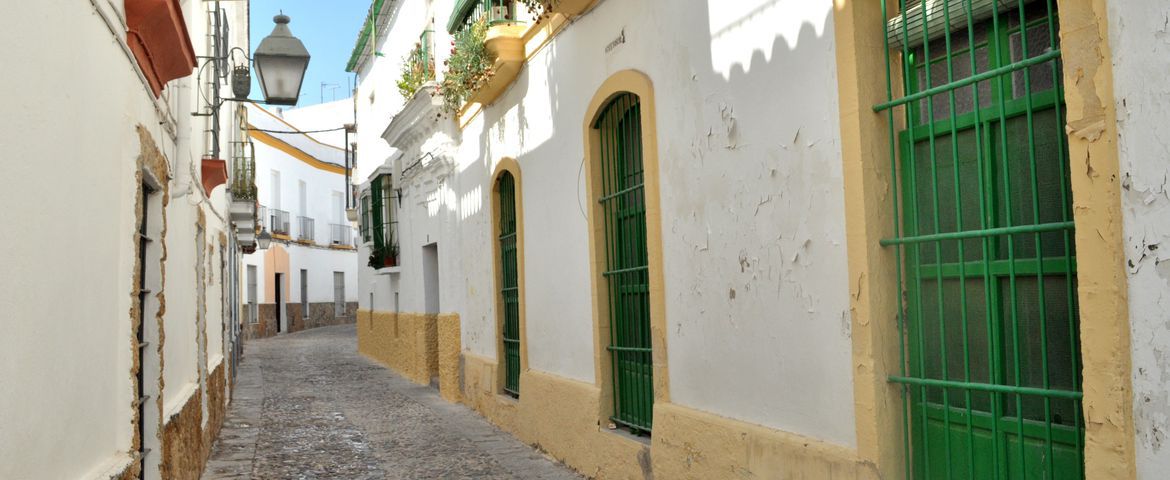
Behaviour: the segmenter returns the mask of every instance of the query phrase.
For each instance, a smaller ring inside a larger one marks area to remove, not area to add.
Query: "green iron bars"
[[[636,94],[624,93],[612,99],[594,125],[599,134],[601,187],[599,201],[603,214],[605,241],[606,269],[603,274],[608,292],[610,343],[608,347],[612,363],[614,406],[612,421],[637,433],[649,433],[652,425],[652,409],[654,400],[650,324],[650,309],[645,196],[640,102]]]
[[[519,397],[520,357],[520,332],[519,317],[520,313],[517,229],[515,182],[513,175],[505,170],[498,178],[496,187],[498,198],[499,253],[501,257],[500,268],[500,289],[503,321],[501,331],[505,382],[503,389],[508,395]]]
[[[900,286],[901,372],[889,379],[902,387],[907,476],[914,479],[1083,479],[1083,439],[1076,271],[1067,144],[1065,135],[1057,14],[1053,0],[882,0],[886,38],[887,100],[873,109],[887,116],[894,189],[895,236],[880,243],[892,248],[903,269],[896,273]]]
[[[369,266],[374,268],[392,267],[398,265],[397,214],[395,210],[396,194],[389,175],[378,175],[370,181],[369,196],[363,199],[362,208],[368,212],[369,223],[362,238],[372,238],[371,256],[369,260]]]

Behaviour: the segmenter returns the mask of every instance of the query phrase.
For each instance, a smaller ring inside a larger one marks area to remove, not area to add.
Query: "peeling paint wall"
[[[1170,121],[1170,98],[1167,94],[1166,78],[1170,71],[1170,3],[1143,1],[1110,1],[1109,6],[1109,28],[1114,64],[1114,91],[1117,110],[1125,249],[1127,264],[1132,353],[1133,402],[1136,439],[1138,476],[1143,479],[1162,479],[1170,469],[1170,309]]]
[[[430,151],[441,160],[425,159],[407,175],[396,176],[403,195],[399,216],[402,252],[400,273],[377,274],[363,266],[361,306],[379,311],[420,312],[425,308],[420,247],[439,242],[441,311],[459,313],[464,354],[497,359],[497,282],[492,262],[497,254],[492,230],[492,174],[503,157],[515,158],[522,173],[527,359],[530,370],[592,385],[605,375],[595,370],[593,296],[588,220],[582,130],[588,105],[602,83],[616,72],[634,68],[650,78],[657,99],[662,245],[665,282],[666,350],[672,403],[845,446],[855,446],[844,210],[831,1],[762,0],[690,2],[687,9],[667,0],[632,2],[602,1],[535,54],[500,98],[455,132],[450,117],[405,144],[401,158],[387,162],[396,174]],[[375,110],[364,105],[370,91],[380,94],[378,75],[362,76],[358,104],[362,132],[386,124],[362,121]],[[389,42],[373,69],[396,71],[398,61],[415,42]],[[390,39],[416,36],[424,24],[402,12],[392,20]],[[436,2],[436,18],[445,18],[452,2]],[[449,35],[436,28],[435,45],[448,45]],[[449,49],[436,47],[436,65],[442,65]]]

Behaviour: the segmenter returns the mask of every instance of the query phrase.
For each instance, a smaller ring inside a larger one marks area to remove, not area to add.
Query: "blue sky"
[[[322,83],[328,84],[324,87],[324,101],[347,98],[353,81],[353,75],[344,71],[355,43],[359,29],[368,12],[371,2],[367,0],[251,0],[251,51],[255,50],[261,40],[271,32],[274,25],[272,18],[281,10],[292,19],[289,26],[294,36],[300,38],[310,53],[311,59],[301,90],[301,96],[297,106],[313,105],[322,102]],[[258,99],[263,97],[254,76],[251,98]]]

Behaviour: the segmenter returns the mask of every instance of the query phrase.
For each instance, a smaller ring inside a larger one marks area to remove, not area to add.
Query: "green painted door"
[[[899,275],[902,286],[904,371],[890,379],[904,386],[908,472],[914,479],[1078,479],[1083,477],[1083,439],[1075,256],[1055,6],[1041,2],[1019,2],[978,18],[973,1],[951,2],[934,15],[947,17],[916,32],[921,38],[909,39],[910,30],[893,29],[905,35],[890,68],[901,67],[906,95],[878,106],[893,124],[907,125],[896,134],[900,196],[899,235],[882,243],[894,246],[905,268]],[[899,11],[912,15],[921,2],[900,2]],[[931,33],[929,27],[959,26]]]
[[[654,400],[650,326],[649,282],[640,102],[636,95],[625,93],[612,99],[593,128],[599,129],[601,160],[601,195],[599,199],[605,224],[606,268],[604,275],[608,296],[610,331],[610,352],[613,369],[614,413],[612,421],[637,433],[649,433],[652,425],[652,409]]]
[[[505,374],[504,391],[513,396],[519,397],[520,355],[519,295],[517,257],[517,223],[515,197],[515,182],[511,173],[503,172],[497,181],[497,188],[499,211],[499,251],[501,256],[500,287],[503,310],[502,334],[503,360]]]

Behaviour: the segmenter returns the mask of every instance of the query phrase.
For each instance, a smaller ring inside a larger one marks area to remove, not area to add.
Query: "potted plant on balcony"
[[[368,266],[375,269],[397,266],[397,260],[398,250],[396,246],[374,246],[371,251],[368,261]]]
[[[397,262],[398,250],[397,246],[391,246],[387,248],[387,254],[383,260],[385,267],[392,267],[397,266]]]
[[[444,110],[449,114],[458,113],[479,88],[493,76],[493,61],[485,45],[488,27],[486,21],[481,19],[455,35],[452,45],[451,55],[444,63],[446,70],[444,77],[436,92],[442,94]]]
[[[424,48],[422,42],[418,42],[410,53],[403,58],[401,74],[397,86],[404,101],[409,101],[422,85],[434,79],[434,60]]]
[[[384,267],[385,248],[381,246],[374,246],[371,250],[367,265],[371,268],[378,269]]]
[[[538,21],[542,20],[554,13],[558,13],[570,17],[578,15],[595,2],[595,0],[520,0],[527,8],[530,14]]]

